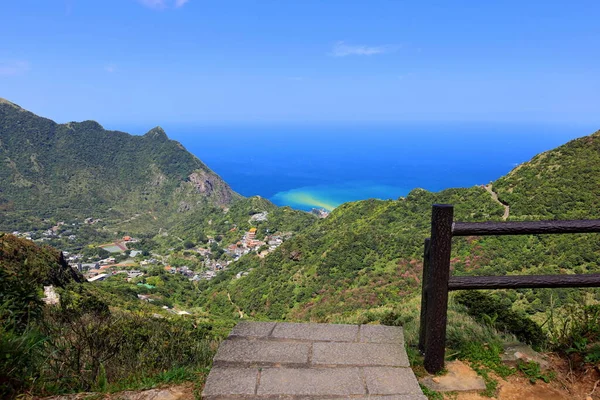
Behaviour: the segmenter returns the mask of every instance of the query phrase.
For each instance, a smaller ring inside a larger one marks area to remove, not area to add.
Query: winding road
[[[502,218],[505,222],[509,216],[510,211],[510,207],[499,200],[498,195],[497,193],[493,191],[492,186],[493,185],[489,184],[484,186],[485,190],[490,194],[493,200],[504,207],[504,213]]]

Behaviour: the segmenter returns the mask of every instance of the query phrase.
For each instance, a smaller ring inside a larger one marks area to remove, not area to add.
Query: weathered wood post
[[[427,371],[435,374],[444,368],[448,296],[448,287],[450,268],[453,216],[453,206],[445,204],[434,204],[432,208],[432,225],[430,243],[430,260],[427,290],[427,303],[425,349],[424,366]]]
[[[422,277],[422,291],[421,308],[420,315],[419,338],[418,347],[422,354],[425,352],[426,338],[426,321],[427,299],[428,282],[430,249],[430,238],[426,238],[424,242],[423,272]]]

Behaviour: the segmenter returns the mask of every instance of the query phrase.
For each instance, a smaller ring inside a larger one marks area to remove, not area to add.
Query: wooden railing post
[[[428,280],[429,268],[430,246],[430,239],[426,238],[424,242],[423,270],[422,279],[422,294],[420,316],[419,339],[418,347],[422,354],[425,352],[426,336],[426,322],[427,300]]]
[[[426,327],[424,367],[429,373],[437,373],[444,368],[448,296],[448,287],[450,268],[453,216],[453,205],[435,204],[432,208],[432,223],[430,243],[430,263],[428,272]]]

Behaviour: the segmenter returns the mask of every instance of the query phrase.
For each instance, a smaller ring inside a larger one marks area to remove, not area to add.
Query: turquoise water
[[[372,182],[348,182],[348,183],[314,186],[302,187],[276,193],[271,199],[275,203],[281,205],[288,205],[294,208],[302,209],[313,208],[321,208],[329,211],[345,202],[370,198],[387,199],[394,199],[406,195],[410,189],[394,186],[378,185]]]
[[[453,123],[449,124],[423,124],[355,126],[255,126],[213,127],[165,126],[168,135],[182,144],[228,182],[234,190],[245,196],[260,195],[279,205],[289,205],[298,209],[324,208],[329,210],[344,202],[372,198],[388,199],[406,195],[411,190],[417,187],[435,191],[451,187],[467,187],[488,183],[507,173],[517,165],[530,159],[535,155],[558,146],[574,138],[592,133],[596,127],[586,126],[559,126],[526,124]]]

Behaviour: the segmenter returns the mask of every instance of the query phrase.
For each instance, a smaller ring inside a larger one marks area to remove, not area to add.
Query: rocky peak
[[[162,127],[158,126],[145,133],[144,137],[151,139],[164,141],[168,140],[166,133]]]

